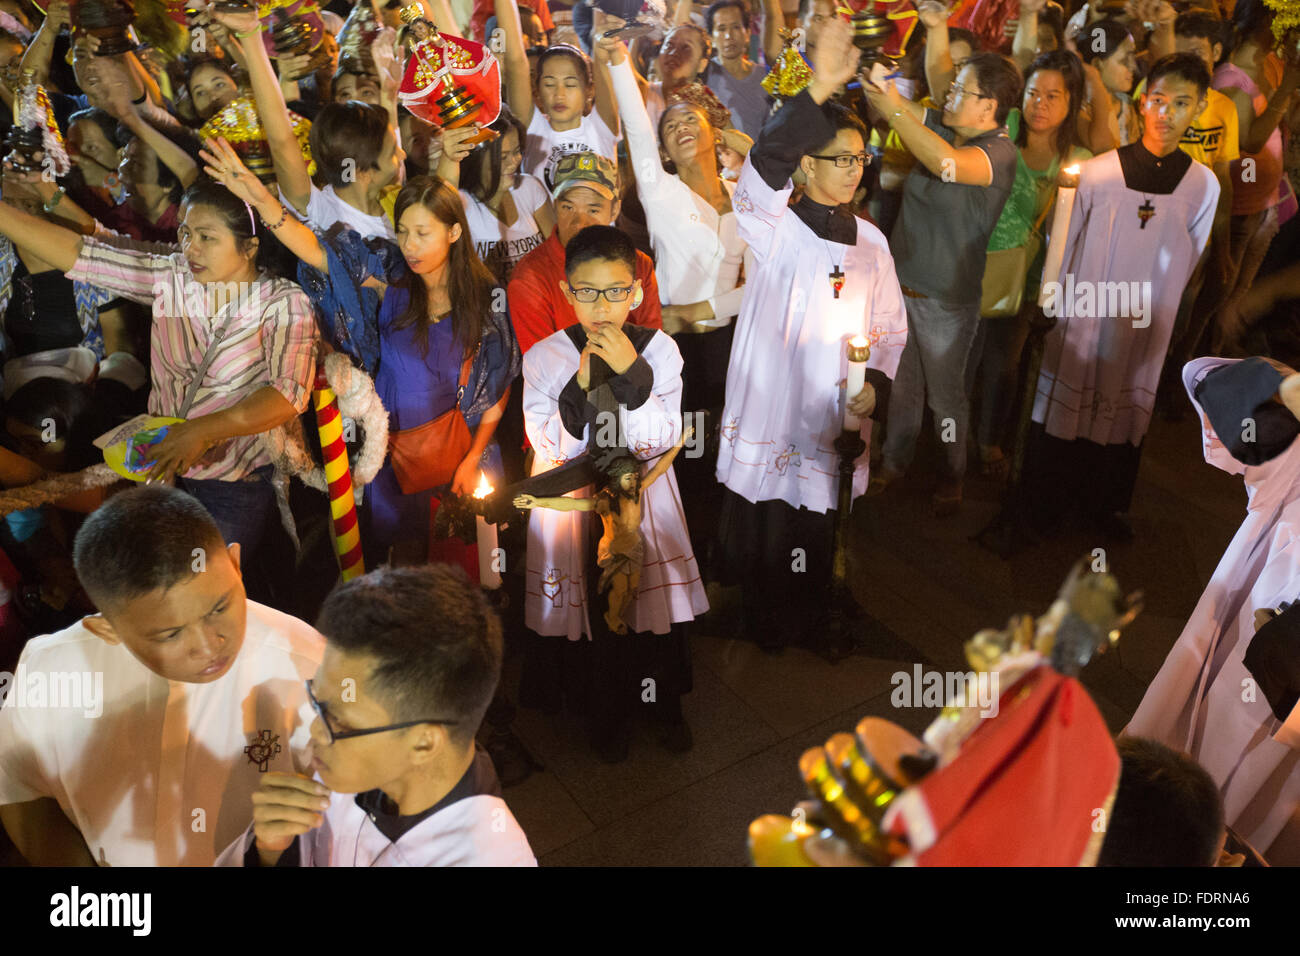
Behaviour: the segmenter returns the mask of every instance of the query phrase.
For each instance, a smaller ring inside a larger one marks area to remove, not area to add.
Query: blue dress
[[[400,312],[390,309],[387,300],[381,312],[379,329],[380,361],[374,384],[380,399],[389,414],[390,432],[417,427],[431,421],[453,408],[456,404],[459,372],[464,359],[464,349],[455,339],[451,317],[428,328],[428,355],[422,355],[414,328],[394,329],[393,324]],[[417,537],[428,540],[430,505],[434,490],[403,495],[389,459],[368,488],[371,505],[371,533],[376,545],[385,549],[401,538]],[[387,299],[397,298],[391,289]]]

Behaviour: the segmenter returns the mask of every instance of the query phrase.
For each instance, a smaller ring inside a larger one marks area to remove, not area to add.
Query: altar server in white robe
[[[318,624],[328,643],[321,666],[307,687],[317,716],[311,728],[311,775],[268,772],[255,796],[241,807],[248,828],[217,860],[222,866],[536,866],[527,839],[504,801],[490,757],[476,746],[475,737],[499,681],[503,649],[501,622],[460,567],[439,564],[375,570],[336,589],[323,603]]]
[[[1059,281],[1044,284],[1044,310],[1057,321],[1047,337],[1032,416],[1034,423],[1026,466],[1031,508],[1039,526],[1053,525],[1068,502],[1076,501],[1097,530],[1122,540],[1132,536],[1127,517],[1144,441],[1182,293],[1209,239],[1220,188],[1212,172],[1179,149],[1180,138],[1203,104],[1210,77],[1197,56],[1176,53],[1155,63],[1142,102],[1144,133],[1141,141],[1102,154],[1082,164]]]
[[[1223,794],[1226,823],[1275,864],[1300,865],[1300,713],[1294,692],[1270,695],[1276,686],[1295,685],[1286,672],[1262,669],[1249,654],[1258,624],[1276,608],[1300,600],[1300,558],[1295,549],[1300,530],[1300,374],[1262,359],[1234,360],[1201,357],[1185,366],[1182,378],[1202,421],[1204,456],[1209,463],[1231,474],[1242,474],[1248,495],[1246,518],[1229,545],[1184,630],[1145,695],[1124,733],[1155,739],[1189,754],[1211,774]],[[1290,673],[1294,674],[1297,655],[1291,651]]]
[[[849,205],[860,183],[867,157],[865,128],[852,112],[827,102],[839,85],[854,76],[858,57],[848,26],[836,20],[825,27],[816,50],[813,85],[788,101],[768,123],[744,165],[732,200],[740,232],[758,266],[748,278],[729,363],[717,476],[725,488],[715,566],[722,583],[743,585],[746,636],[772,651],[820,633],[830,576],[831,532],[838,482],[838,457],[832,446],[844,424],[848,341],[863,336],[871,348],[864,389],[847,399],[869,450],[873,416],[879,419],[908,334],[902,295],[887,242],[878,228],[853,214]],[[854,464],[853,497],[866,491],[869,451]],[[795,169],[803,169],[807,184],[799,200],[789,206]]]
[[[311,714],[304,685],[321,660],[325,643],[309,624],[247,600],[240,574],[238,543],[227,546],[211,517],[194,498],[177,489],[151,484],[115,495],[87,518],[76,537],[74,557],[79,580],[100,612],[56,634],[29,641],[0,714],[0,818],[22,854],[36,865],[208,866],[246,824],[245,807],[266,773],[304,768]],[[66,691],[69,679],[82,687],[81,699],[35,699],[38,684]]]
[[[519,702],[556,711],[564,694],[590,717],[593,747],[611,763],[626,757],[630,722],[637,712],[652,717],[660,726],[664,745],[674,751],[688,749],[692,742],[680,709],[680,696],[690,689],[689,655],[681,625],[707,610],[708,604],[687,529],[676,480],[671,469],[641,493],[641,573],[634,600],[623,618],[633,635],[611,635],[604,621],[605,598],[597,593],[596,543],[601,537],[601,522],[594,513],[536,508],[529,514],[525,610],[527,627],[538,636],[525,663]],[[644,294],[635,275],[636,250],[628,237],[613,227],[593,226],[580,231],[565,247],[566,277],[561,286],[580,322],[545,338],[525,354],[523,403],[526,432],[535,454],[533,475],[554,469],[588,450],[600,458],[623,446],[644,463],[672,449],[681,436],[682,361],[676,343],[662,331],[624,324]],[[611,391],[618,413],[599,420],[589,394],[598,394],[604,382]],[[654,693],[646,694],[645,679],[654,679]]]

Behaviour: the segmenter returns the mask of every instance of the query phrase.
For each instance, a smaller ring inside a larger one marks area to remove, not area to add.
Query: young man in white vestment
[[[859,55],[846,22],[835,20],[823,26],[814,55],[814,81],[770,119],[743,167],[732,201],[740,230],[758,266],[747,280],[728,368],[717,476],[725,487],[715,570],[722,583],[742,585],[746,636],[773,652],[791,643],[817,643],[821,638],[831,566],[831,541],[838,482],[838,456],[832,445],[845,426],[845,403],[869,449],[873,416],[879,419],[908,334],[903,299],[886,239],[874,225],[854,215],[850,206],[867,162],[865,127],[852,112],[828,101],[840,86],[855,75]],[[871,346],[865,384],[856,394],[844,396],[848,368],[847,345],[860,336]],[[854,463],[852,497],[859,497],[867,487],[869,450]],[[795,170],[802,170],[806,184],[799,198],[790,204]]]
[[[54,635],[32,638],[21,655],[15,684],[0,711],[0,817],[17,848],[36,865],[207,866],[244,827],[244,808],[266,772],[305,767],[310,710],[303,682],[318,666],[325,644],[309,624],[246,599],[240,572],[238,543],[227,544],[200,502],[178,489],[149,484],[115,495],[88,517],[75,538],[74,560],[81,584],[100,612]],[[33,686],[68,675],[92,678],[99,697],[94,706],[68,707],[66,701],[32,697]]]
[[[306,687],[317,716],[311,727],[311,775],[270,772],[243,811],[253,821],[217,862],[225,866],[536,866],[529,844],[503,799],[491,758],[474,741],[499,680],[503,650],[502,625],[460,567],[437,564],[417,567],[380,569],[340,586],[325,600],[317,623],[328,644],[320,668]]]
[[[1300,597],[1300,561],[1294,545],[1300,522],[1300,374],[1269,360],[1200,358],[1184,366],[1183,381],[1203,424],[1203,452],[1208,463],[1244,479],[1248,496],[1245,520],[1231,541],[1184,630],[1158,672],[1124,733],[1154,739],[1190,755],[1209,772],[1222,793],[1227,824],[1275,865],[1300,865],[1300,717],[1297,643],[1289,611],[1275,623],[1291,625],[1289,635],[1266,623],[1283,605],[1295,605]]]

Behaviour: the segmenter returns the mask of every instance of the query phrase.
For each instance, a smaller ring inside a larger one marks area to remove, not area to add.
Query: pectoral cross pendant
[[[1149,197],[1145,197],[1144,203],[1138,207],[1138,212],[1140,220],[1140,228],[1145,229],[1146,224],[1155,215],[1155,209]]]
[[[833,291],[833,298],[838,299],[844,284],[845,275],[837,264],[829,275]]]

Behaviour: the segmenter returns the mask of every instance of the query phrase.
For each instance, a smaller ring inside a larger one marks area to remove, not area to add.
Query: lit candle
[[[1058,189],[1051,227],[1050,239],[1045,257],[1038,305],[1044,306],[1049,295],[1047,287],[1050,283],[1058,283],[1068,234],[1072,208],[1079,180],[1080,167],[1076,164],[1062,170],[1058,178]]]
[[[496,589],[501,586],[501,578],[499,572],[494,568],[493,563],[498,544],[497,528],[495,524],[488,523],[482,515],[476,515],[476,524],[480,581],[481,588]],[[494,489],[487,480],[486,475],[480,472],[480,481],[473,494],[474,499],[483,499],[492,493]]]
[[[858,432],[861,427],[861,420],[850,412],[849,402],[863,390],[865,383],[865,374],[870,353],[870,347],[867,339],[860,335],[852,338],[847,344],[848,372],[846,383],[843,428],[847,431]]]

